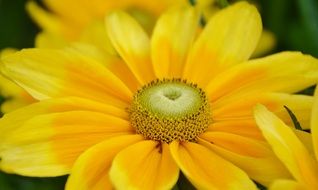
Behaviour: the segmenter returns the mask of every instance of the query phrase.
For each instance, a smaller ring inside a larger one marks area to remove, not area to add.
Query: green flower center
[[[194,84],[188,83],[184,80],[178,79],[165,79],[161,80],[155,80],[142,87],[134,96],[131,106],[129,109],[130,119],[132,125],[138,134],[142,134],[145,138],[158,141],[169,143],[174,140],[187,141],[196,141],[198,136],[206,130],[211,122],[211,114],[210,105],[204,92]]]

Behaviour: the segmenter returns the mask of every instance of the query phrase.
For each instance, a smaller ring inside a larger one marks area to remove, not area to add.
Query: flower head
[[[318,88],[316,88],[315,99],[311,117],[311,133],[312,139],[309,143],[303,142],[297,136],[297,131],[293,130],[277,117],[263,106],[259,105],[255,108],[255,116],[257,123],[266,139],[270,144],[278,157],[294,177],[294,180],[279,179],[272,184],[270,190],[287,189],[304,189],[313,190],[318,188],[318,121],[317,117],[318,113]]]
[[[312,96],[290,94],[315,84],[318,78],[318,64],[316,59],[299,53],[285,52],[263,58],[248,61],[258,41],[262,27],[260,17],[255,7],[245,2],[240,2],[219,12],[212,18],[197,38],[197,28],[199,21],[199,15],[194,8],[188,7],[174,8],[162,15],[158,20],[151,39],[134,18],[123,12],[113,12],[106,19],[107,32],[111,41],[121,58],[106,60],[117,63],[124,62],[127,66],[127,72],[116,75],[117,64],[112,67],[105,67],[104,60],[68,49],[58,50],[32,49],[24,50],[2,59],[2,72],[24,88],[39,102],[7,114],[0,120],[1,133],[0,138],[0,167],[3,171],[32,176],[55,176],[71,173],[66,189],[102,189],[114,187],[120,189],[134,188],[139,189],[168,189],[176,185],[180,170],[197,189],[257,189],[251,179],[266,185],[278,178],[288,178],[290,175],[264,140],[253,118],[252,108],[257,103],[263,103],[287,122],[291,122],[282,105],[288,106],[298,116],[303,126],[308,127],[309,115],[312,104]],[[130,73],[134,77],[129,80]]]

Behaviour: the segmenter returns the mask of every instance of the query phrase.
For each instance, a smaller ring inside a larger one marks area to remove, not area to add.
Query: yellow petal
[[[57,35],[47,32],[39,32],[41,33],[37,34],[35,41],[35,47],[38,48],[49,48],[53,49],[57,48],[61,48],[67,45],[67,42],[61,36]]]
[[[251,178],[260,183],[267,186],[274,180],[278,178],[287,178],[291,176],[286,169],[276,157],[265,142],[248,138],[241,136],[228,133],[220,132],[206,132],[200,136],[199,143],[217,153],[221,156],[227,160],[231,162],[246,172]]]
[[[89,10],[87,6],[83,6],[84,1],[63,0],[65,1],[49,0],[44,0],[46,6],[51,10],[52,10],[63,19],[66,20],[71,24],[75,26],[82,26],[89,22],[92,18],[92,16],[89,12]],[[72,14],[70,14],[70,7],[72,7],[71,12],[72,10]]]
[[[256,46],[262,30],[262,25],[260,16],[255,7],[245,2],[240,2],[219,11],[211,18],[196,42],[195,43],[193,48],[190,53],[188,62],[187,62],[184,74],[184,78],[188,79],[199,84],[203,87],[207,84],[211,77],[232,65],[245,61],[250,57]]]
[[[133,74],[122,59],[117,56],[119,55],[112,55],[102,50],[94,45],[86,44],[87,43],[76,42],[78,43],[73,43],[72,45],[65,48],[69,51],[73,51],[78,52],[82,55],[84,55],[97,60],[99,62],[103,64],[110,71],[114,74],[133,92],[137,91],[141,86]]]
[[[270,188],[269,186],[269,190],[308,190],[305,186],[298,182],[291,180],[275,180],[273,184],[271,184]]]
[[[106,31],[104,22],[100,20],[94,20],[88,25],[84,28],[79,39],[80,42],[91,44],[103,51],[111,54],[116,55],[116,52],[114,48],[111,43],[110,39],[109,39]]]
[[[106,29],[108,33],[110,39],[113,45],[120,55],[125,61],[128,66],[141,84],[144,84],[154,79],[155,79],[154,73],[150,59],[150,44],[149,39],[147,35],[140,25],[131,17],[127,14],[121,11],[114,12],[106,17]]]
[[[167,144],[148,140],[150,141],[143,141],[130,146],[122,151],[117,155],[113,161],[110,171],[110,177],[116,189],[170,189],[174,186],[178,179],[179,170],[177,166],[173,160],[171,156],[169,148]]]
[[[12,111],[22,107],[28,105],[37,101],[23,89],[11,81],[1,76],[0,77],[0,82],[1,94],[5,99],[3,103],[1,105],[1,112],[4,113],[8,113]]]
[[[179,8],[172,9],[168,11],[160,17],[156,24],[151,41],[151,50],[152,60],[156,76],[159,78],[176,77],[181,77],[182,72],[188,51],[193,42],[197,27],[199,23],[199,15],[194,8],[186,7],[177,7]]]
[[[254,119],[250,118],[246,119],[242,118],[243,119],[226,119],[218,121],[218,120],[215,121],[209,126],[208,131],[217,131],[222,132],[231,133],[255,139],[262,140],[264,139],[260,131],[256,125],[256,123]]]
[[[222,189],[226,190],[228,189],[232,190],[251,189],[257,189],[254,184],[243,171],[238,168],[215,154],[211,151],[203,146],[195,143],[188,142],[184,142],[180,143],[175,141],[170,144],[170,150],[173,157],[184,174],[191,182],[196,188],[201,189]]]
[[[297,92],[315,84],[318,78],[318,60],[308,55],[304,55],[298,52],[281,52],[273,55],[258,59],[251,60],[246,63],[238,65],[220,74],[210,81],[205,91],[212,102],[222,97],[229,96],[235,94],[245,95],[250,94],[253,92],[257,93],[272,92],[270,91],[279,92]]]
[[[46,99],[52,97],[75,96],[82,97],[103,102],[107,102],[118,106],[125,107],[132,97],[132,93],[125,84],[100,63],[93,59],[75,52],[58,50],[31,49],[27,49],[8,56],[2,59],[1,69],[4,74],[16,82],[37,99]]]
[[[66,190],[73,190],[77,189],[86,190],[91,190],[112,189],[112,185],[109,178],[109,170],[114,157],[116,156],[116,154],[126,147],[144,139],[139,135],[122,135],[124,136],[115,137],[108,140],[102,142],[92,147],[79,156],[74,165],[70,176],[67,181],[66,186]]]
[[[249,94],[236,94],[232,96],[226,96],[221,98],[216,101],[211,103],[213,119],[216,121],[222,121],[231,119],[236,120],[252,118],[253,114],[252,110],[255,105],[259,103],[266,105],[269,109],[277,114],[289,125],[293,126],[293,122],[287,111],[284,106],[288,107],[295,115],[303,128],[305,129],[309,129],[309,123],[313,100],[312,96],[302,95],[293,95],[282,93],[251,93]]]
[[[284,164],[295,178],[295,179],[301,183],[303,183],[308,187],[316,189],[318,188],[318,169],[317,162],[313,159],[304,146],[290,128],[286,125],[276,116],[272,113],[267,110],[263,105],[259,105],[255,107],[255,115],[256,121],[262,131],[264,136],[271,146],[278,157]]]
[[[204,139],[211,143],[215,145],[226,149],[235,153],[247,156],[256,157],[262,157],[271,153],[270,149],[266,145],[266,143],[259,141],[246,137],[229,133],[219,132],[215,131],[213,132],[206,132],[200,135],[200,138]]]
[[[0,168],[7,172],[31,176],[54,176],[67,174],[72,166],[74,162],[81,153],[93,145],[113,136],[133,133],[133,130],[128,121],[120,117],[127,117],[125,111],[100,103],[87,100],[69,97],[71,98],[53,99],[39,102],[22,108],[5,115],[0,121],[1,134],[0,135],[0,158],[1,156]]]
[[[276,40],[274,34],[271,32],[267,30],[263,30],[263,31],[258,44],[256,47],[256,48],[253,53],[252,57],[260,57],[260,56],[265,54],[268,53],[273,50],[276,44]]]
[[[31,17],[40,27],[46,31],[48,31],[51,33],[61,35],[62,33],[62,25],[59,19],[54,15],[46,11],[39,6],[36,2],[32,1],[28,1],[26,4],[26,8]]]
[[[318,160],[318,89],[316,85],[316,88],[314,96],[315,96],[313,106],[311,118],[311,132],[313,141],[313,145],[316,158],[317,162]]]

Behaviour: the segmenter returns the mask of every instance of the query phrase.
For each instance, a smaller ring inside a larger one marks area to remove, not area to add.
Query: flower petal
[[[267,53],[273,50],[276,44],[276,42],[275,35],[271,32],[267,30],[263,30],[262,34],[260,38],[257,46],[253,53],[252,57],[259,57],[266,54]]]
[[[171,189],[177,181],[178,179],[179,170],[172,158],[167,144],[148,140],[150,141],[143,141],[130,146],[122,151],[117,155],[113,161],[110,171],[110,177],[112,182],[116,189]]]
[[[110,39],[113,45],[120,55],[125,61],[127,65],[141,84],[144,84],[156,78],[155,77],[150,58],[150,44],[149,39],[147,35],[140,25],[130,16],[126,13],[119,11],[113,13],[106,17],[106,29],[108,33]]]
[[[260,131],[256,125],[255,119],[251,118],[247,118],[249,119],[226,119],[218,121],[217,120],[215,121],[209,126],[208,131],[217,131],[222,132],[231,133],[255,139],[262,140],[264,139]]]
[[[300,183],[293,180],[275,180],[273,184],[271,184],[270,188],[269,186],[269,190],[303,190],[308,189],[305,186]]]
[[[136,90],[140,88],[140,85],[137,80],[124,61],[116,55],[112,55],[98,48],[94,45],[92,45],[76,42],[78,43],[73,43],[72,46],[65,48],[66,50],[78,52],[82,55],[95,59],[100,63],[102,63],[105,67],[119,78],[132,92],[138,91]]]
[[[0,61],[4,62],[1,65],[2,72],[7,76],[12,79],[25,89],[34,97],[38,99],[46,99],[52,97],[77,96],[109,103],[125,108],[132,97],[132,93],[125,84],[100,63],[93,59],[79,54],[74,51],[67,51],[36,49],[27,49],[5,57]]]
[[[222,189],[226,190],[228,189],[232,190],[237,189],[237,190],[244,189],[257,189],[254,184],[243,171],[238,168],[225,160],[224,160],[203,146],[195,143],[187,142],[180,142],[175,141],[170,144],[170,150],[173,157],[184,174],[191,182],[196,188],[201,189]]]
[[[73,190],[77,189],[86,190],[91,190],[112,189],[112,185],[109,178],[109,170],[114,157],[116,156],[116,154],[126,147],[144,139],[139,135],[122,135],[124,136],[115,137],[104,141],[92,147],[79,156],[74,165],[70,176],[66,184],[66,190]]]
[[[276,157],[274,153],[270,149],[266,143],[262,141],[256,140],[233,134],[221,132],[207,132],[200,135],[199,143],[217,153],[221,156],[227,160],[231,162],[243,170],[253,179],[262,184],[267,186],[274,180],[278,178],[287,178],[291,176],[286,169]]]
[[[318,116],[318,88],[316,85],[315,95],[312,112],[311,119],[311,132],[313,141],[313,145],[316,158],[317,162],[318,160]]]
[[[251,119],[253,115],[252,110],[255,105],[259,103],[266,105],[269,109],[277,114],[287,123],[293,127],[293,122],[287,111],[284,106],[288,107],[295,115],[303,128],[305,129],[309,129],[309,123],[313,100],[313,96],[301,95],[293,95],[282,93],[251,93],[249,94],[239,94],[222,98],[216,101],[211,103],[213,108],[212,113],[213,119],[216,121],[234,120]]]
[[[52,14],[46,11],[42,8],[35,2],[33,1],[28,1],[26,4],[26,8],[29,14],[34,21],[43,29],[51,34],[53,33],[54,34],[62,35],[63,31],[62,30],[63,25],[59,18]],[[54,41],[50,40],[49,41],[54,43]]]
[[[152,60],[155,72],[158,78],[176,77],[181,77],[182,72],[187,54],[189,49],[193,42],[196,31],[199,21],[199,15],[194,8],[183,6],[185,7],[179,7],[168,11],[160,17],[155,26],[151,41],[151,50]]]
[[[232,65],[245,61],[250,57],[256,46],[262,30],[262,25],[260,16],[255,7],[245,2],[239,2],[216,13],[209,21],[207,25],[195,43],[193,48],[190,53],[188,62],[187,62],[184,73],[184,78],[199,84],[203,87],[205,86],[211,77]]]
[[[282,52],[264,58],[256,59],[247,62],[236,66],[220,74],[210,81],[206,88],[206,92],[211,101],[214,101],[222,97],[233,96],[233,94],[249,94],[253,92],[257,93],[272,92],[288,92],[290,93],[297,92],[315,84],[318,78],[318,60],[308,55],[304,55],[298,52]]]
[[[314,189],[318,189],[318,167],[314,160],[303,145],[289,127],[284,124],[279,118],[272,113],[267,110],[264,106],[260,105],[255,107],[255,115],[256,121],[262,131],[264,136],[272,147],[274,152],[278,157],[284,164],[295,178],[298,181],[305,184],[306,186]]]
[[[127,117],[127,113],[123,110],[110,106],[88,100],[73,98],[65,98],[63,99],[53,99],[36,103],[22,108],[5,115],[0,121],[1,134],[0,135],[0,168],[7,172],[30,176],[54,176],[67,174],[70,170],[74,162],[81,153],[93,145],[113,136],[133,133],[133,129],[125,118]]]

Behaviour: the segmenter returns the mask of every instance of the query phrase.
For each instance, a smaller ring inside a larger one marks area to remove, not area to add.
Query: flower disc
[[[211,115],[210,106],[204,92],[194,84],[188,83],[184,80],[178,79],[164,79],[150,82],[135,94],[132,104],[129,110],[130,116],[130,120],[137,133],[141,134],[149,139],[161,141],[168,143],[172,142],[174,140],[191,141],[195,141],[198,135],[204,132],[207,128],[211,121]]]

